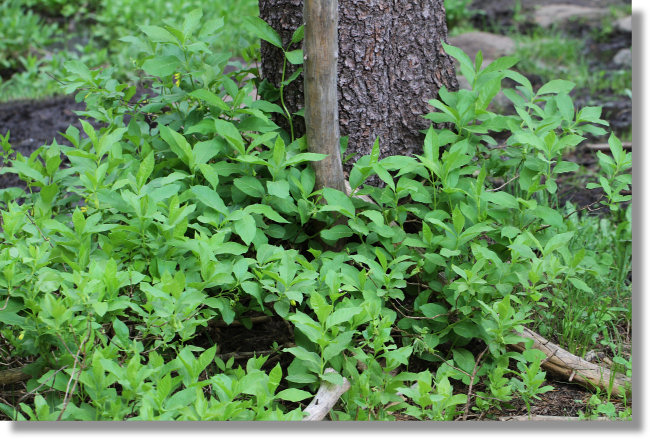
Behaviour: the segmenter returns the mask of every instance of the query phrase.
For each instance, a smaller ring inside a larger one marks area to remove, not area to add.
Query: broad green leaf
[[[545,246],[543,252],[546,255],[553,251],[563,247],[567,247],[575,232],[565,232],[567,233],[562,233],[554,235],[550,239]]]
[[[475,361],[474,357],[472,353],[466,349],[462,348],[453,348],[452,352],[455,364],[461,369],[468,373],[472,373],[475,365]]]
[[[273,28],[260,18],[255,16],[249,16],[244,18],[243,23],[244,27],[251,32],[257,37],[281,49],[283,48],[282,41],[278,33]]]
[[[264,196],[265,192],[261,182],[257,178],[250,176],[244,176],[246,177],[236,178],[233,182],[234,186],[241,191],[246,194],[252,197],[257,198],[261,198]]]
[[[452,221],[455,231],[457,235],[460,235],[464,227],[465,223],[465,217],[458,207],[457,205],[453,210],[452,215]]]
[[[544,221],[544,223],[551,225],[560,229],[564,228],[564,219],[562,215],[556,210],[545,206],[538,206],[532,210],[533,213]]]
[[[352,338],[354,331],[345,331],[347,332],[340,333],[334,340],[330,340],[327,344],[323,351],[323,358],[325,361],[329,361],[338,355],[343,351],[350,346]]]
[[[205,186],[192,186],[191,190],[200,202],[222,214],[227,216],[229,212],[223,201],[217,192]]]
[[[326,327],[330,328],[333,326],[340,324],[344,322],[350,322],[354,316],[358,314],[362,311],[362,307],[348,307],[346,308],[338,309],[329,316],[326,321]]]
[[[453,329],[454,332],[459,335],[466,338],[474,338],[480,336],[480,332],[476,324],[468,320],[464,320],[456,324]]]
[[[587,285],[583,280],[576,278],[573,277],[569,277],[568,279],[574,287],[582,291],[589,293],[593,293],[593,292],[592,288]]]
[[[285,180],[278,181],[268,181],[266,182],[269,195],[272,195],[284,199],[290,197],[290,187],[289,183]]]
[[[282,390],[274,396],[279,399],[288,401],[293,402],[297,402],[312,397],[312,394],[306,391],[300,389],[294,388],[290,388]]]
[[[299,153],[287,159],[284,164],[285,167],[289,167],[304,162],[313,162],[323,160],[328,155],[317,153]]]
[[[178,71],[181,63],[179,59],[174,56],[169,55],[165,56],[159,56],[149,59],[144,62],[142,67],[144,71],[150,75],[158,77],[164,77],[169,76]]]
[[[193,163],[193,156],[191,147],[183,135],[173,130],[166,126],[162,125],[160,127],[160,134],[164,141],[169,145],[171,150],[186,164],[191,167]]]
[[[247,214],[240,219],[234,222],[234,227],[235,231],[247,245],[250,245],[254,238],[257,232],[257,228],[255,220],[251,215]]]
[[[154,168],[154,154],[152,150],[141,162],[136,176],[136,181],[141,188],[145,183],[151,174]]]
[[[497,192],[485,192],[481,194],[481,199],[495,204],[500,207],[504,208],[513,209],[518,209],[519,204],[516,198],[512,195],[506,192],[499,191]]]
[[[276,166],[281,166],[285,159],[286,153],[285,144],[281,136],[277,136],[273,149],[273,161]]]
[[[196,8],[191,11],[187,14],[183,23],[183,33],[186,38],[196,31],[199,28],[203,14],[202,8]]]
[[[215,191],[219,184],[219,175],[215,169],[211,165],[205,164],[200,164],[198,167],[202,174],[210,184]]]
[[[217,134],[223,137],[237,149],[241,154],[245,153],[244,146],[244,142],[242,137],[239,131],[232,122],[227,121],[220,119],[215,119],[214,123]]]
[[[299,65],[303,63],[303,50],[301,49],[296,49],[298,50],[288,51],[290,52],[285,52],[285,55],[290,63],[295,65]]]
[[[292,36],[291,43],[296,44],[302,41],[304,37],[304,25],[300,25],[294,32]]]
[[[553,173],[557,174],[561,173],[574,172],[578,170],[579,168],[578,164],[574,162],[568,161],[560,161],[553,169]]]
[[[140,28],[147,36],[150,40],[154,42],[171,43],[179,43],[176,37],[166,29],[159,26],[151,25],[141,25]]]
[[[321,191],[328,204],[329,209],[322,209],[325,210],[333,210],[341,213],[346,216],[350,218],[354,218],[355,214],[355,210],[354,205],[348,196],[342,192],[335,189],[326,187]]]
[[[567,94],[574,88],[576,84],[570,81],[560,79],[556,79],[550,81],[542,86],[537,92],[538,96],[546,94],[558,94],[560,93]]]
[[[336,241],[340,239],[349,237],[353,235],[352,230],[348,226],[344,225],[337,225],[329,229],[323,230],[319,233],[323,239],[330,241]]]
[[[247,206],[244,210],[244,212],[251,213],[256,213],[261,214],[273,221],[280,223],[286,223],[290,222],[285,219],[271,207],[267,205],[257,204]]]
[[[210,105],[225,111],[229,111],[230,107],[218,96],[212,92],[204,88],[202,89],[193,90],[189,95],[190,96],[205,102]]]

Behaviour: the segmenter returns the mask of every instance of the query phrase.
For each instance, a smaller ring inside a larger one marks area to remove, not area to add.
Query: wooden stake
[[[306,139],[309,151],[328,155],[324,160],[314,163],[316,174],[316,189],[329,187],[346,192],[340,151],[337,86],[338,34],[338,0],[305,0],[303,12],[305,23],[304,50],[304,82]]]

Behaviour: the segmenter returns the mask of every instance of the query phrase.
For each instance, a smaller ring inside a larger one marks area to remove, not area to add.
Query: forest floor
[[[59,134],[72,125],[81,128],[75,111],[84,110],[84,103],[76,103],[73,96],[58,96],[42,100],[14,101],[0,104],[0,134],[5,135],[10,131],[10,141],[14,150],[25,156],[53,140],[65,144],[65,139]],[[273,319],[254,325],[249,330],[240,325],[213,329],[210,342],[218,342],[223,352],[257,352],[270,350],[274,342],[281,344],[292,339],[289,328],[279,319]],[[576,385],[549,375],[549,382],[555,389],[543,395],[531,407],[532,415],[578,416],[578,411],[588,411],[588,402],[593,393]],[[617,30],[607,34],[607,38],[595,39],[589,29],[579,26],[568,31],[572,36],[584,39],[590,72],[602,72],[619,71],[621,67],[613,62],[613,55],[619,50],[631,46],[631,34]],[[592,105],[602,105],[604,109],[603,118],[609,121],[613,130],[620,136],[631,136],[631,98],[606,89],[590,93],[590,89],[577,89],[574,98],[577,106]],[[526,26],[526,19],[516,18],[513,12],[514,0],[476,1],[471,5],[483,11],[472,19],[477,30],[496,31],[493,26],[488,29],[480,29],[481,23],[499,24],[499,29]],[[594,201],[595,195],[576,182],[579,176],[569,174],[560,185],[560,191],[565,201],[569,199],[580,207]],[[597,163],[595,150],[580,146],[569,158],[588,167]],[[526,405],[514,402],[511,406],[491,415],[497,417],[527,415]],[[608,0],[585,0],[571,2],[576,5],[606,7],[623,2]],[[8,173],[0,176],[0,189],[20,185],[17,175]],[[524,12],[530,12],[541,3],[561,3],[557,1],[538,2],[523,0],[521,4]],[[607,140],[591,138],[589,143],[601,143]]]

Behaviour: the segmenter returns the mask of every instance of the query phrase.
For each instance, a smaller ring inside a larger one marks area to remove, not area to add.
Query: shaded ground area
[[[62,96],[38,101],[17,101],[0,104],[0,134],[5,135],[9,132],[11,145],[15,152],[28,156],[40,146],[51,143],[54,138],[60,143],[67,143],[59,133],[65,131],[70,125],[74,125],[81,129],[77,115],[73,112],[85,109],[85,103],[76,103],[73,96]],[[0,178],[0,189],[15,186],[23,186],[16,174],[2,174]]]

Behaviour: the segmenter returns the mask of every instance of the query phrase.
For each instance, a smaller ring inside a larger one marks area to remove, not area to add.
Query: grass
[[[629,350],[628,330],[631,326],[632,319],[631,242],[631,208],[620,218],[615,218],[575,213],[568,217],[571,229],[576,231],[576,238],[570,250],[573,255],[582,249],[587,249],[585,259],[598,260],[601,266],[608,267],[607,271],[597,269],[587,274],[584,280],[590,292],[567,283],[547,294],[546,301],[548,309],[540,311],[538,329],[542,335],[552,338],[559,344],[574,354],[581,356],[592,350],[606,352],[610,355],[617,356]],[[575,207],[568,204],[568,214],[575,211]]]
[[[129,45],[119,40],[123,37],[139,33],[139,25],[161,25],[166,20],[181,17],[191,10],[204,4],[199,0],[143,0],[136,2],[129,0],[102,0],[86,1],[81,4],[67,0],[10,0],[0,4],[0,26],[4,35],[0,42],[0,102],[18,99],[42,98],[62,93],[59,81],[64,78],[63,63],[68,60],[78,59],[93,68],[113,67],[123,79],[138,80],[131,74],[134,55],[128,51]],[[216,51],[228,51],[237,56],[243,56],[249,47],[258,43],[244,29],[241,23],[244,17],[259,14],[256,0],[218,0],[205,10],[204,20],[222,17],[225,23],[224,30],[211,48]]]

